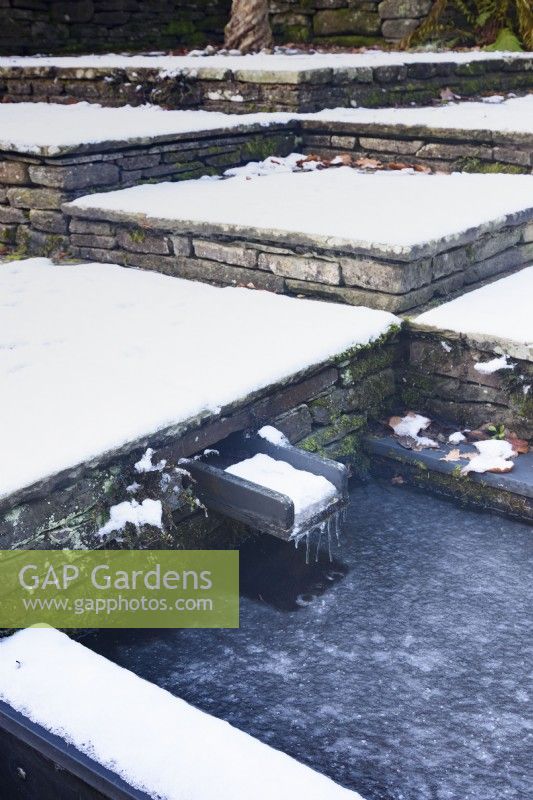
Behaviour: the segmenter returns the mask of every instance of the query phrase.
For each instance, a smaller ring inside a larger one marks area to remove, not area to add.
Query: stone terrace
[[[86,105],[64,106],[0,104],[0,245],[18,247],[21,251],[47,253],[61,249],[67,229],[66,221],[60,210],[61,204],[94,190],[123,188],[147,181],[180,180],[219,173],[224,169],[274,152],[284,155],[293,149],[295,134],[274,117],[267,120],[261,115],[239,118],[204,112],[172,112],[159,109],[112,109]]]
[[[150,103],[172,108],[198,108],[235,113],[263,111],[297,111],[310,112],[332,107],[358,105],[373,107],[410,103],[423,104],[438,98],[441,89],[450,88],[462,96],[473,96],[482,92],[512,90],[526,91],[533,87],[533,57],[526,53],[447,52],[443,53],[392,53],[372,51],[361,54],[267,55],[235,57],[147,56],[10,57],[0,58],[0,95],[4,101],[41,101],[66,103],[83,100],[115,106],[127,104],[138,105]]]
[[[1,364],[4,408],[9,409],[0,422],[2,445],[0,457],[0,542],[2,547],[99,547],[103,541],[95,534],[108,517],[109,506],[130,498],[126,488],[135,482],[160,497],[175,517],[169,534],[158,546],[214,546],[209,533],[222,522],[215,514],[198,513],[190,494],[161,493],[161,471],[139,474],[133,467],[148,445],[156,449],[153,464],[165,457],[170,478],[179,458],[197,453],[236,432],[273,424],[307,450],[326,454],[360,469],[359,440],[369,418],[377,417],[389,407],[395,392],[394,368],[401,358],[396,333],[399,321],[391,314],[303,301],[240,289],[221,289],[107,264],[53,265],[44,258],[1,265],[2,297],[9,301],[1,334],[12,344]],[[20,458],[20,440],[32,440],[33,458]]]
[[[496,104],[485,102],[455,103],[438,107],[391,109],[337,109],[301,119],[298,123],[302,152],[329,155],[350,152],[356,157],[371,156],[386,162],[396,161],[428,165],[442,171],[533,173],[533,94],[522,98],[512,99]]]
[[[506,427],[526,439],[533,440],[533,403],[531,393],[533,382],[533,326],[531,312],[531,302],[533,295],[533,265],[525,269],[422,314],[410,323],[410,355],[407,382],[410,403],[428,412],[474,428],[488,422]],[[533,241],[533,225],[527,235]]]
[[[144,187],[84,197],[63,207],[70,217],[69,236],[73,256],[161,271],[171,275],[223,285],[248,285],[277,292],[305,295],[400,312],[421,307],[435,297],[448,295],[529,263],[533,252],[526,223],[533,218],[533,200],[528,176],[439,175],[435,176],[389,173],[363,174],[347,167],[299,174],[289,173],[247,180],[200,181]],[[430,207],[431,216],[421,223],[422,210]]]

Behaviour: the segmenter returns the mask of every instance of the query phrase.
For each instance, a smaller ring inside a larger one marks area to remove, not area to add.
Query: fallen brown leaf
[[[488,472],[500,474],[506,473],[510,472],[513,468],[514,467],[514,463],[513,462],[509,462],[509,466],[507,467],[494,467],[487,470]]]
[[[529,445],[527,441],[516,437],[507,437],[506,440],[512,447],[514,451],[518,454],[525,454],[529,452]]]
[[[388,421],[388,425],[393,429],[402,421],[402,417],[398,416],[391,416]]]
[[[359,167],[366,168],[370,168],[377,169],[382,167],[383,163],[379,160],[368,157],[362,157],[355,160],[354,164]]]
[[[452,449],[442,458],[438,460],[449,462],[456,462],[462,458],[461,453],[459,449]]]

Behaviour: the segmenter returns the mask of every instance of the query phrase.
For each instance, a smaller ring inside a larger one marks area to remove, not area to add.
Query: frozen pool
[[[444,501],[385,484],[372,484],[354,489],[343,541],[331,566],[325,557],[306,568],[304,551],[266,537],[243,552],[241,630],[232,631],[105,632],[84,643],[200,707],[357,790],[368,800],[524,800],[532,794],[530,750],[533,730],[530,714],[528,676],[532,662],[530,608],[532,539],[530,527],[492,515],[466,511]]]

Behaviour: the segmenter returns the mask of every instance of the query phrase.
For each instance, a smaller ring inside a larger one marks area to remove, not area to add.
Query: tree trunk
[[[272,35],[269,22],[268,7],[268,0],[232,0],[231,18],[225,29],[225,48],[230,49],[237,49],[244,53],[256,51],[272,46]]]

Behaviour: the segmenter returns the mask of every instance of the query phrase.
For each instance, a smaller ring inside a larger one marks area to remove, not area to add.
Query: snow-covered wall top
[[[178,230],[201,230],[202,226],[214,227],[226,234],[244,234],[295,243],[298,238],[321,246],[410,258],[415,250],[421,256],[438,241],[453,239],[472,229],[489,229],[492,223],[501,224],[506,217],[509,224],[533,217],[532,178],[525,176],[464,174],[430,175],[391,172],[363,173],[348,167],[299,173],[285,171],[250,179],[251,170],[243,168],[240,176],[228,180],[206,179],[143,186],[81,197],[66,206],[82,216],[97,217],[119,219],[131,219],[136,214],[148,220],[175,221]]]
[[[34,722],[69,743],[149,796],[174,800],[293,800],[361,800],[360,796],[221,720],[204,713],[159,687],[140,678],[53,629],[32,628],[18,632],[0,643],[0,698]]]
[[[100,143],[135,143],[156,141],[161,138],[176,138],[183,134],[246,129],[285,123],[293,117],[289,114],[277,113],[270,114],[262,113],[236,116],[222,113],[202,111],[173,111],[151,106],[109,108],[83,102],[72,105],[37,103],[0,104],[0,150],[33,153],[41,155],[54,155],[81,145]]]
[[[432,129],[476,130],[527,133],[533,133],[533,93],[522,97],[505,99],[501,96],[489,96],[484,102],[454,102],[439,106],[415,108],[391,108],[375,109],[357,108],[349,109],[345,108],[329,109],[313,114],[300,114],[297,119],[330,122],[339,122],[356,126],[361,124],[382,125],[395,125],[399,131],[406,127],[422,127]]]
[[[0,496],[8,495],[37,481],[205,413],[217,414],[221,408],[319,364],[351,347],[365,345],[384,334],[398,319],[390,313],[293,298],[240,288],[223,289],[153,273],[104,264],[54,266],[45,258],[3,264],[0,270],[0,294],[3,303],[0,330],[0,442]],[[20,458],[21,440],[29,444],[32,457]]]
[[[418,316],[413,322],[421,325],[468,334],[479,334],[484,337],[492,337],[525,345],[531,348],[531,358],[533,358],[533,317],[532,312],[533,290],[533,265],[516,273],[489,284],[449,302],[436,307]]]
[[[185,70],[194,70],[199,77],[211,78],[213,71],[230,71],[237,74],[240,79],[253,78],[253,73],[262,72],[277,73],[305,73],[316,70],[357,68],[422,63],[448,63],[465,64],[474,62],[506,59],[510,61],[531,58],[532,53],[522,52],[455,51],[437,52],[392,52],[371,50],[366,52],[341,54],[322,53],[290,55],[282,54],[260,54],[240,56],[225,56],[221,55],[205,56],[135,55],[131,56],[108,54],[103,55],[12,57],[0,57],[0,68],[25,67],[53,67],[86,69],[90,68],[112,69],[116,68],[137,69],[153,69],[177,74]]]

